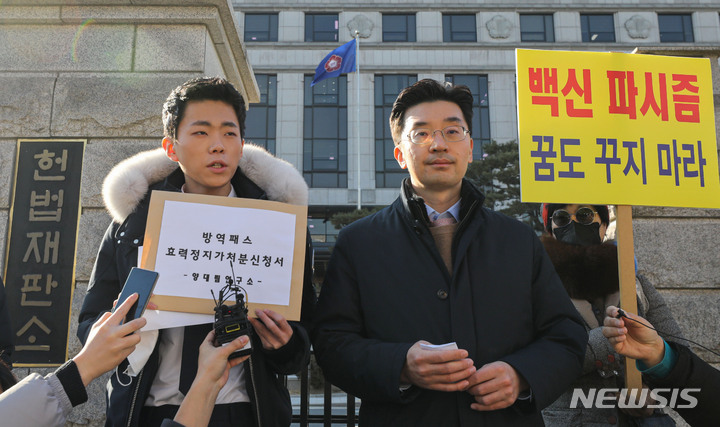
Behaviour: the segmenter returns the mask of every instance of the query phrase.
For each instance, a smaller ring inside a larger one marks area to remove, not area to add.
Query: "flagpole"
[[[357,151],[356,155],[357,159],[357,209],[361,210],[361,184],[360,179],[361,175],[360,168],[361,163],[360,160],[360,147],[361,143],[360,136],[360,71],[359,58],[360,60],[359,51],[359,31],[355,30],[355,39],[356,43],[355,46],[356,50],[355,54],[356,76],[357,95],[356,106],[356,121]]]

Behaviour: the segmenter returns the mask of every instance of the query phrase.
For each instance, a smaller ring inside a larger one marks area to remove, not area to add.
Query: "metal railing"
[[[333,414],[332,395],[332,384],[326,380],[324,382],[323,399],[323,407],[322,414],[310,414],[310,408],[309,377],[310,365],[306,365],[298,375],[300,379],[300,414],[293,412],[292,419],[292,425],[299,424],[300,427],[307,427],[311,424],[317,424],[321,423],[325,427],[329,427],[340,424],[344,424],[348,427],[353,427],[357,425],[356,408],[355,397],[346,393],[346,403],[344,413],[337,413]],[[287,385],[287,376],[284,381]]]

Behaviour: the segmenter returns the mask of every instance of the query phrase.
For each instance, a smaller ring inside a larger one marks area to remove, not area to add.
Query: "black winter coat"
[[[110,310],[132,267],[137,265],[138,247],[142,246],[148,210],[150,191],[121,225],[114,221],[105,233],[90,280],[88,292],[79,315],[78,337],[84,344],[92,325],[103,313]],[[294,332],[292,338],[283,348],[273,351],[264,350],[258,336],[253,337],[254,355],[245,362],[246,384],[258,427],[290,426],[292,410],[289,394],[278,375],[296,374],[308,363],[310,344],[306,329],[297,322],[290,322]],[[106,426],[137,426],[141,409],[147,397],[158,368],[158,345],[141,372],[133,378],[129,386],[120,385],[117,375],[113,374],[108,384],[108,404]],[[308,235],[306,253],[302,316],[303,323],[309,322],[314,308],[315,296],[311,283],[312,269],[312,246]],[[239,197],[267,199],[265,192],[238,169],[231,182]],[[150,190],[180,191],[185,178],[179,167],[164,182],[151,186]],[[126,360],[116,370],[123,372],[126,366]],[[131,379],[125,375],[120,375],[124,384]],[[208,324],[208,333],[212,326]]]
[[[668,344],[678,353],[678,359],[674,367],[667,376],[661,379],[653,379],[647,376],[643,376],[643,380],[652,388],[687,388],[700,389],[700,391],[690,393],[691,396],[697,399],[697,405],[693,408],[684,408],[680,407],[688,404],[687,400],[678,401],[675,409],[692,427],[709,426],[717,426],[720,419],[720,405],[717,404],[720,397],[720,371],[701,359],[685,346],[670,342]],[[669,393],[663,393],[664,397],[668,397]]]
[[[462,183],[460,218],[452,245],[452,274],[447,270],[428,228],[428,220],[423,200],[413,195],[406,179],[400,197],[388,208],[345,227],[339,235],[319,298],[313,340],[317,360],[329,381],[361,399],[360,426],[511,426],[543,425],[540,410],[557,398],[580,373],[588,335],[535,233],[520,222],[482,207],[483,196],[468,180]],[[528,381],[533,397],[529,404],[516,403],[509,408],[478,413],[470,408],[473,398],[466,392],[445,393],[412,387],[403,393],[399,388],[399,380],[408,349],[420,339],[435,344],[456,342],[459,348],[467,350],[477,368],[495,361],[506,361]]]

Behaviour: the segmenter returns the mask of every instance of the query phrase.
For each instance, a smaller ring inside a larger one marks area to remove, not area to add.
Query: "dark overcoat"
[[[348,226],[340,232],[320,295],[313,341],[318,361],[328,380],[361,399],[360,424],[364,426],[427,426],[542,425],[540,409],[556,399],[580,373],[587,340],[587,334],[539,240],[531,229],[518,221],[483,207],[483,195],[468,180],[462,183],[460,219],[452,244],[452,272],[448,271],[429,231],[424,202],[412,193],[406,179],[400,197],[388,208]],[[478,413],[470,408],[473,398],[466,392],[439,392],[413,387],[401,393],[399,380],[408,349],[420,339],[436,344],[456,342],[459,348],[466,350],[478,369],[490,362],[505,361],[516,369],[527,381],[532,391],[531,402],[524,404],[517,402],[508,409]]]

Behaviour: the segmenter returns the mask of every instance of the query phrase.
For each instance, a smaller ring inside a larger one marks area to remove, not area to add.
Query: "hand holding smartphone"
[[[130,309],[123,323],[131,321],[142,316],[144,312],[150,297],[153,291],[159,275],[157,272],[136,267],[133,267],[130,272],[121,292],[117,302],[112,311],[114,312],[116,307],[119,307],[128,297],[134,293],[138,293],[138,298],[135,304]]]

